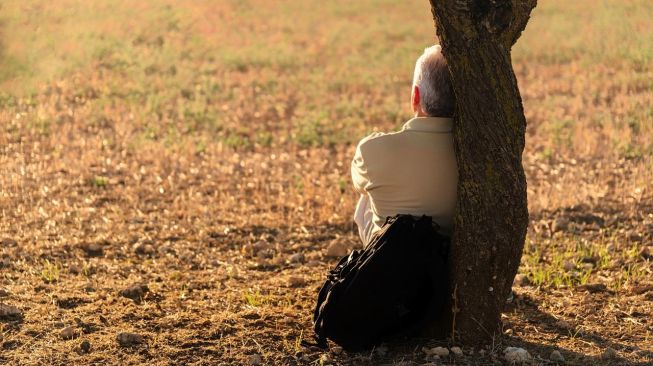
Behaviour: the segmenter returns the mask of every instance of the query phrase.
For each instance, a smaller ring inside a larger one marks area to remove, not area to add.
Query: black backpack
[[[439,228],[427,215],[419,218],[408,215],[398,215],[387,219],[385,225],[364,250],[356,250],[342,258],[335,268],[328,273],[327,278],[319,293],[313,317],[314,328],[318,345],[325,347],[327,338],[349,351],[368,349],[394,337],[411,334],[419,331],[425,320],[441,313],[444,305],[448,286],[446,263],[450,239],[438,232]]]

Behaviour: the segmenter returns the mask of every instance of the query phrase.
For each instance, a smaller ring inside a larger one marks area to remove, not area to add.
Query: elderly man
[[[452,219],[456,202],[457,168],[452,139],[452,120],[455,104],[455,99],[446,62],[438,44],[426,49],[416,62],[412,90],[411,101],[414,117],[406,123],[400,131],[389,133],[374,133],[359,142],[350,168],[355,189],[361,194],[354,216],[364,245],[368,245],[376,233],[383,226],[387,217],[402,214],[417,216],[427,215],[440,226],[440,233],[451,235]]]

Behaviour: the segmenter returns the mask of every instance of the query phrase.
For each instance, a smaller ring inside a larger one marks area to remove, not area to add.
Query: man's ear
[[[420,93],[419,87],[415,84],[413,87],[411,102],[413,110],[413,112],[417,112],[419,110],[421,98]]]

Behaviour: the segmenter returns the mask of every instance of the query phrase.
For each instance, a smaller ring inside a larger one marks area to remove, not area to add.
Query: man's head
[[[425,49],[423,54],[417,60],[414,74],[412,96],[412,106],[416,116],[447,117],[452,117],[455,109],[455,98],[452,87],[447,63],[442,54],[440,45],[435,45]]]

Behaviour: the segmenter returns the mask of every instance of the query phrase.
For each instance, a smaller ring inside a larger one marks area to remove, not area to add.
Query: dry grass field
[[[528,179],[531,222],[521,268],[504,319],[504,334],[485,348],[462,347],[463,353],[434,358],[421,347],[456,346],[445,341],[415,340],[360,354],[305,348],[300,343],[312,335],[310,318],[317,287],[336,260],[329,251],[357,246],[351,218],[357,196],[350,187],[349,164],[356,142],[371,131],[397,129],[409,116],[409,94],[414,60],[435,37],[427,0],[290,1],[282,0],[150,1],[2,0],[0,12],[0,364],[15,365],[495,365],[506,364],[502,350],[508,346],[524,347],[534,357],[528,365],[555,365],[550,353],[559,351],[568,365],[653,365],[653,3],[649,0],[542,0],[512,55],[529,123],[524,163]]]

